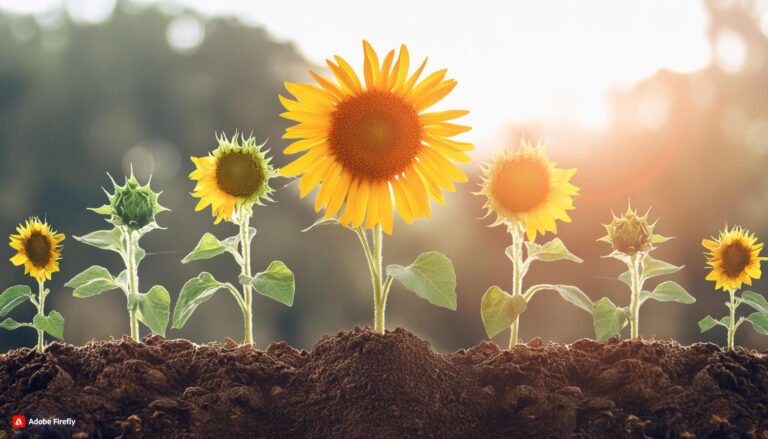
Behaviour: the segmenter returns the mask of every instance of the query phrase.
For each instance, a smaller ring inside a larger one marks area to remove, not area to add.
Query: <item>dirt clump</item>
[[[264,351],[231,343],[198,345],[182,340],[167,340],[153,334],[138,343],[128,339],[93,342],[79,348],[55,342],[42,355],[25,347],[0,355],[0,438],[15,437],[19,432],[28,437],[203,438],[207,437],[326,438],[399,437],[481,438],[512,437],[768,437],[768,358],[760,353],[741,348],[729,352],[711,344],[680,345],[670,341],[620,341],[617,337],[603,344],[584,339],[571,344],[543,344],[540,338],[506,351],[489,341],[449,354],[435,354],[429,343],[402,329],[380,334],[358,328],[320,339],[310,352],[298,351],[284,343],[273,343]],[[24,430],[10,430],[10,417],[19,413],[31,418],[74,418],[75,426],[29,426]]]

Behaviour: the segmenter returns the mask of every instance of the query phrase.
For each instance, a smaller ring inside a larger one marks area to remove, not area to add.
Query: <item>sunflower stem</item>
[[[381,224],[375,224],[373,232],[373,252],[372,259],[374,264],[373,279],[375,306],[376,309],[374,322],[375,326],[375,330],[381,334],[385,333],[385,320],[386,294],[382,285],[383,245],[383,236]]]
[[[641,277],[642,265],[642,257],[640,253],[631,256],[631,264],[628,264],[631,281],[631,297],[630,310],[631,314],[630,321],[630,335],[633,340],[639,337],[639,324],[640,292],[642,288],[642,281]]]
[[[138,269],[136,261],[136,251],[137,243],[134,239],[134,234],[132,230],[126,227],[123,231],[126,241],[127,253],[127,264],[129,283],[128,305],[130,328],[130,335],[133,340],[140,341],[140,337],[138,319]]]
[[[734,341],[736,328],[735,315],[735,311],[737,306],[736,302],[735,293],[735,289],[729,290],[730,306],[730,321],[728,326],[727,345],[728,349],[734,349]]]
[[[512,257],[513,269],[513,281],[512,296],[522,295],[522,289],[523,279],[525,275],[524,270],[524,266],[525,262],[523,257],[524,230],[521,224],[514,224],[509,227],[509,231],[512,237],[513,259]],[[520,318],[519,314],[510,327],[511,331],[509,345],[510,350],[519,342],[519,328]]]
[[[45,295],[44,280],[38,280],[38,307],[37,306],[38,313],[41,317],[45,316],[44,308],[45,300]],[[44,331],[38,328],[37,331],[38,338],[37,345],[37,350],[41,353],[45,350],[44,337]]]
[[[251,276],[251,264],[250,260],[251,256],[250,248],[250,244],[248,240],[248,225],[250,217],[245,206],[242,206],[238,214],[238,220],[240,231],[242,266],[242,274],[250,278]],[[245,283],[243,287],[244,301],[243,305],[244,327],[245,336],[244,337],[244,344],[253,345],[253,324],[252,301],[252,288],[250,283]]]

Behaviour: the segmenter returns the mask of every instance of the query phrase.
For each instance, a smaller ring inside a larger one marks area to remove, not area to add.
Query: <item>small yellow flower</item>
[[[734,291],[740,289],[744,283],[748,285],[752,285],[752,279],[759,279],[761,275],[760,261],[768,259],[759,255],[764,243],[757,243],[757,236],[740,226],[730,228],[726,227],[720,234],[718,238],[713,240],[707,239],[702,240],[702,245],[708,250],[707,257],[707,264],[713,268],[705,280],[716,281],[716,289],[722,289],[726,291]]]
[[[199,211],[211,205],[216,225],[223,220],[231,220],[235,209],[243,206],[249,209],[255,204],[262,205],[261,199],[272,201],[270,195],[274,190],[268,186],[269,180],[277,174],[269,163],[271,159],[266,157],[266,151],[262,150],[263,145],[256,145],[254,137],[246,139],[235,134],[230,140],[223,136],[217,138],[219,145],[210,155],[203,157],[190,157],[197,168],[188,176],[197,183],[192,196],[200,199],[195,211]]]
[[[10,235],[10,246],[18,253],[9,260],[16,266],[25,265],[25,273],[39,281],[50,280],[52,273],[59,271],[58,261],[61,256],[61,242],[65,239],[65,235],[52,230],[46,222],[42,222],[37,218],[30,218],[23,224],[19,224],[16,235]]]
[[[517,151],[511,150],[501,153],[489,164],[485,166],[481,190],[476,194],[486,196],[487,215],[494,213],[498,216],[492,226],[503,224],[512,225],[523,224],[529,241],[534,241],[537,233],[544,234],[549,231],[557,233],[556,220],[567,222],[572,221],[566,211],[574,209],[572,197],[578,194],[579,188],[569,182],[577,169],[557,169],[554,163],[547,160],[542,145],[532,146],[524,140]]]
[[[467,182],[467,177],[453,162],[470,162],[470,157],[466,153],[474,149],[473,144],[450,139],[456,135],[469,131],[470,127],[449,122],[469,113],[462,110],[426,112],[452,91],[457,81],[445,78],[445,69],[436,72],[417,82],[426,64],[426,60],[410,75],[410,55],[405,45],[401,46],[398,57],[393,49],[381,61],[372,47],[364,41],[364,72],[363,81],[347,62],[339,56],[327,63],[335,77],[336,83],[310,72],[319,85],[286,83],[286,87],[296,100],[279,96],[287,111],[280,116],[299,123],[287,129],[283,138],[297,140],[284,150],[285,154],[304,154],[280,170],[282,176],[302,176],[299,182],[301,198],[319,187],[314,209],[319,212],[325,206],[325,218],[335,217],[344,209],[338,220],[347,226],[371,228],[380,224],[386,233],[392,234],[394,210],[408,223],[430,215],[430,198],[442,204],[444,200],[443,191],[455,191],[454,182]]]

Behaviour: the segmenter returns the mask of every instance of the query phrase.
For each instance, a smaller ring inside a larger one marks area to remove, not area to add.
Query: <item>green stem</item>
[[[522,224],[516,224],[509,227],[512,238],[513,256],[512,260],[513,266],[513,282],[512,295],[523,295],[522,289],[523,279],[525,275],[524,270],[523,250],[524,234],[524,230]],[[519,314],[510,327],[511,331],[509,345],[510,350],[519,342],[519,329],[520,317]]]
[[[37,306],[38,313],[41,317],[45,317],[44,304],[45,306],[45,297],[44,280],[38,280],[38,285],[39,289],[38,294],[38,308]],[[38,338],[37,345],[37,350],[41,353],[45,350],[44,338],[44,331],[41,329],[37,329]]]
[[[125,228],[124,233],[126,241],[127,253],[127,264],[129,283],[129,292],[127,301],[129,314],[130,334],[131,338],[136,341],[140,341],[140,337],[138,319],[138,268],[136,262],[136,249],[137,243],[134,239],[134,232],[129,228]]]
[[[248,230],[249,216],[246,207],[241,207],[238,217],[240,231],[242,266],[242,274],[250,278],[251,276],[251,266],[250,257],[251,259],[250,244],[248,241]],[[253,345],[253,324],[252,301],[252,285],[249,283],[243,285],[243,292],[244,296],[243,305],[244,327],[245,336],[244,339],[244,344]]]
[[[370,272],[374,295],[374,328],[377,333],[384,334],[385,330],[385,313],[387,297],[393,279],[388,276],[383,280],[383,234],[381,225],[375,225],[373,231],[373,246],[369,245],[367,234],[365,229],[361,227],[354,229],[359,239],[364,251]]]
[[[642,265],[642,255],[638,254],[632,256],[632,263],[629,267],[631,282],[631,297],[630,310],[631,314],[630,323],[630,335],[633,340],[639,337],[639,321],[640,299],[640,292],[642,288],[642,281],[641,277]]]
[[[736,306],[737,308],[735,297],[735,290],[729,290],[730,302],[730,320],[728,330],[727,343],[728,349],[734,349],[734,341],[736,328],[735,315]]]

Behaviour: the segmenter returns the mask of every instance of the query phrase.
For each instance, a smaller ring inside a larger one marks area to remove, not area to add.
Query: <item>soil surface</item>
[[[139,344],[128,339],[94,342],[80,348],[54,342],[42,356],[31,349],[19,349],[0,355],[0,437],[153,437],[386,438],[417,437],[461,438],[530,437],[595,437],[599,438],[644,437],[768,437],[768,356],[741,348],[728,352],[708,343],[684,346],[668,341],[621,341],[616,338],[604,344],[584,339],[569,345],[543,344],[538,339],[507,352],[489,341],[448,355],[434,353],[429,343],[400,328],[382,335],[358,328],[322,338],[310,352],[296,350],[284,343],[274,343],[264,351],[232,343],[197,345],[184,340],[166,340],[159,336],[147,336]],[[28,427],[24,430],[10,430],[11,414],[76,419],[75,427]]]

